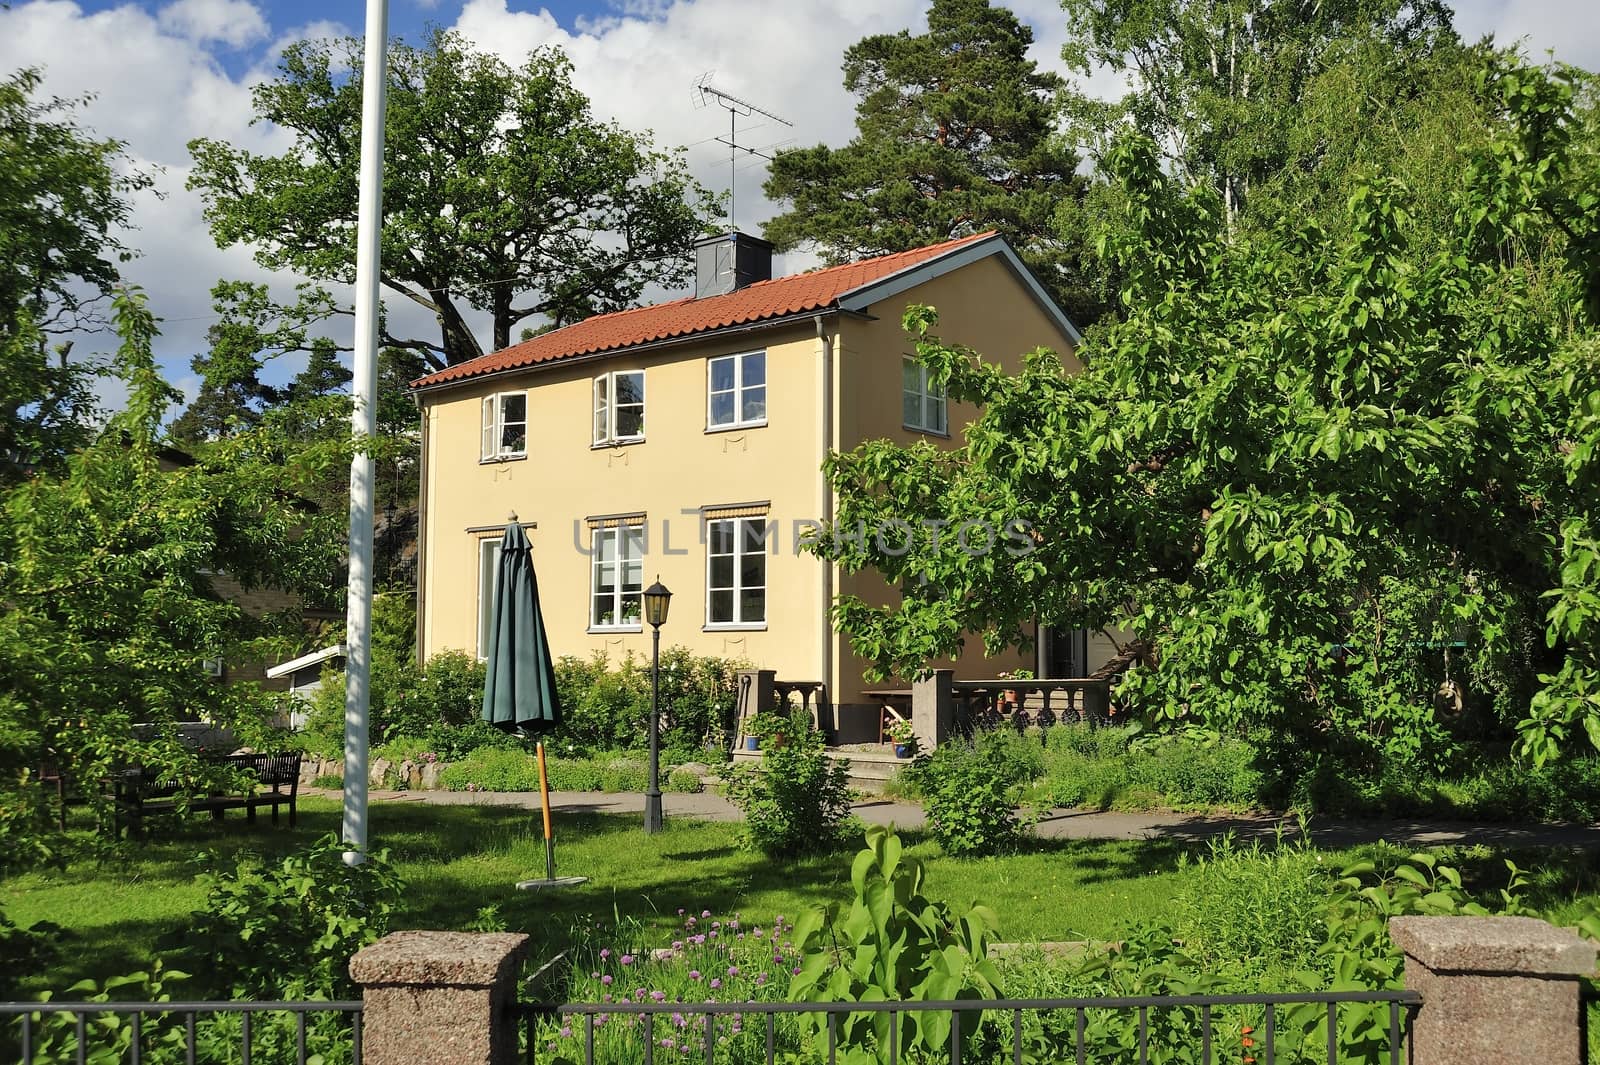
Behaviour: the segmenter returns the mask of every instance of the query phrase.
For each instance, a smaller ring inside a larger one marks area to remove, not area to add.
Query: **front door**
[[[1058,679],[1082,678],[1086,675],[1088,634],[1086,629],[1059,628],[1054,626],[1045,626],[1044,631],[1043,665],[1045,678]]]

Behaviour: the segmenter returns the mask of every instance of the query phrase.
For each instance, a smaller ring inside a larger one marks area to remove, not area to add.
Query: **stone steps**
[[[909,764],[909,760],[897,758],[886,745],[882,751],[829,749],[825,752],[830,761],[849,761],[848,778],[851,787],[868,794],[881,794],[887,784],[901,768]],[[761,751],[736,750],[732,755],[734,764],[760,764]]]

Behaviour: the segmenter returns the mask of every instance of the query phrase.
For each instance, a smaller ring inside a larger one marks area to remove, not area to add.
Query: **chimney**
[[[702,298],[729,293],[753,283],[771,279],[773,246],[770,242],[735,230],[724,234],[703,238],[695,242],[696,276],[695,298]]]

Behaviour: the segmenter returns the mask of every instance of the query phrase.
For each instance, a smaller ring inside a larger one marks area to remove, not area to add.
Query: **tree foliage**
[[[128,403],[91,445],[69,458],[62,476],[38,475],[6,493],[0,527],[0,717],[0,849],[6,864],[45,857],[57,844],[36,774],[48,762],[72,776],[92,803],[101,801],[98,785],[115,769],[141,764],[201,787],[204,774],[176,735],[176,723],[203,714],[220,725],[260,726],[266,709],[260,690],[248,685],[224,685],[203,668],[204,659],[257,660],[299,638],[292,618],[253,619],[213,589],[212,575],[223,573],[246,589],[265,586],[303,593],[312,602],[335,582],[338,540],[320,528],[325,519],[307,512],[292,492],[302,457],[285,448],[282,436],[269,430],[237,435],[190,466],[164,464],[161,420],[174,394],[158,373],[150,350],[156,324],[136,292],[115,296],[116,327],[123,341],[112,367],[128,389]]]
[[[571,63],[557,48],[538,49],[517,69],[471,47],[454,32],[438,31],[422,49],[398,42],[390,50],[381,276],[386,289],[427,310],[439,323],[439,336],[429,339],[399,335],[385,321],[383,343],[416,351],[435,369],[464,361],[484,352],[465,318],[469,309],[489,312],[495,348],[508,346],[516,324],[537,316],[559,325],[631,305],[649,284],[677,285],[687,278],[689,247],[711,205],[678,156],[655,150],[648,139],[592,117],[587,99],[571,85]],[[220,246],[252,246],[259,263],[326,283],[353,281],[363,46],[358,39],[299,41],[284,50],[280,76],[254,90],[255,117],[292,133],[296,144],[282,156],[259,155],[204,137],[191,143],[196,168],[189,184],[205,198],[207,222]]]
[[[835,614],[860,651],[884,669],[910,675],[978,631],[991,646],[1020,642],[1029,620],[1065,626],[1116,624],[1156,644],[1156,662],[1128,674],[1120,698],[1152,717],[1272,725],[1289,750],[1345,744],[1425,758],[1443,741],[1432,688],[1452,668],[1499,699],[1500,714],[1522,722],[1529,751],[1553,757],[1580,721],[1600,734],[1595,644],[1600,628],[1600,564],[1592,512],[1596,420],[1596,328],[1584,307],[1600,264],[1592,253],[1596,173],[1573,101],[1574,72],[1496,67],[1482,88],[1498,104],[1499,130],[1457,175],[1450,241],[1421,259],[1409,245],[1408,190],[1391,179],[1360,185],[1347,204],[1349,237],[1335,241],[1313,224],[1245,241],[1230,240],[1220,194],[1167,175],[1151,139],[1131,136],[1110,155],[1125,212],[1101,249],[1125,279],[1122,319],[1084,345],[1085,372],[1067,377],[1054,353],[1034,352],[1016,378],[937,338],[931,309],[907,313],[918,354],[955,397],[984,406],[956,451],[873,442],[829,462],[843,525],[894,519],[1003,524],[1020,516],[1037,530],[1037,551],[970,556],[947,536],[892,557],[869,541],[822,538],[819,549],[852,569],[873,567],[904,589],[904,601],[887,607],[844,597]]]
[[[777,153],[764,191],[789,209],[763,225],[765,235],[781,248],[814,243],[830,263],[919,247],[992,228],[998,230],[1051,287],[1069,311],[1086,323],[1099,313],[1099,300],[1081,265],[1085,237],[1057,221],[1062,211],[1070,215],[1084,187],[1075,153],[1055,135],[1054,97],[1064,84],[1025,56],[1033,34],[1013,13],[983,0],[935,0],[928,12],[928,32],[869,36],[847,49],[843,64],[845,86],[857,99],[856,136],[841,149],[816,146]]]
[[[70,113],[81,101],[37,98],[40,72],[27,68],[0,82],[0,355],[7,369],[0,376],[0,482],[39,465],[56,466],[64,455],[87,440],[87,421],[95,412],[92,365],[67,360],[68,348],[52,349],[51,338],[57,334],[96,324],[95,305],[118,279],[118,263],[132,256],[117,234],[129,221],[128,194],[148,185],[148,177],[127,171],[121,142],[96,139],[73,122]]]

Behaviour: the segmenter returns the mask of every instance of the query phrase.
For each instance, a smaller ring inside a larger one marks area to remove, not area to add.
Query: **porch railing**
[[[957,727],[966,732],[974,728],[993,729],[1009,724],[1019,729],[1032,725],[1043,726],[1076,722],[1103,726],[1111,721],[1110,680],[1075,678],[1069,679],[1007,680],[955,680],[950,684],[955,702]]]

